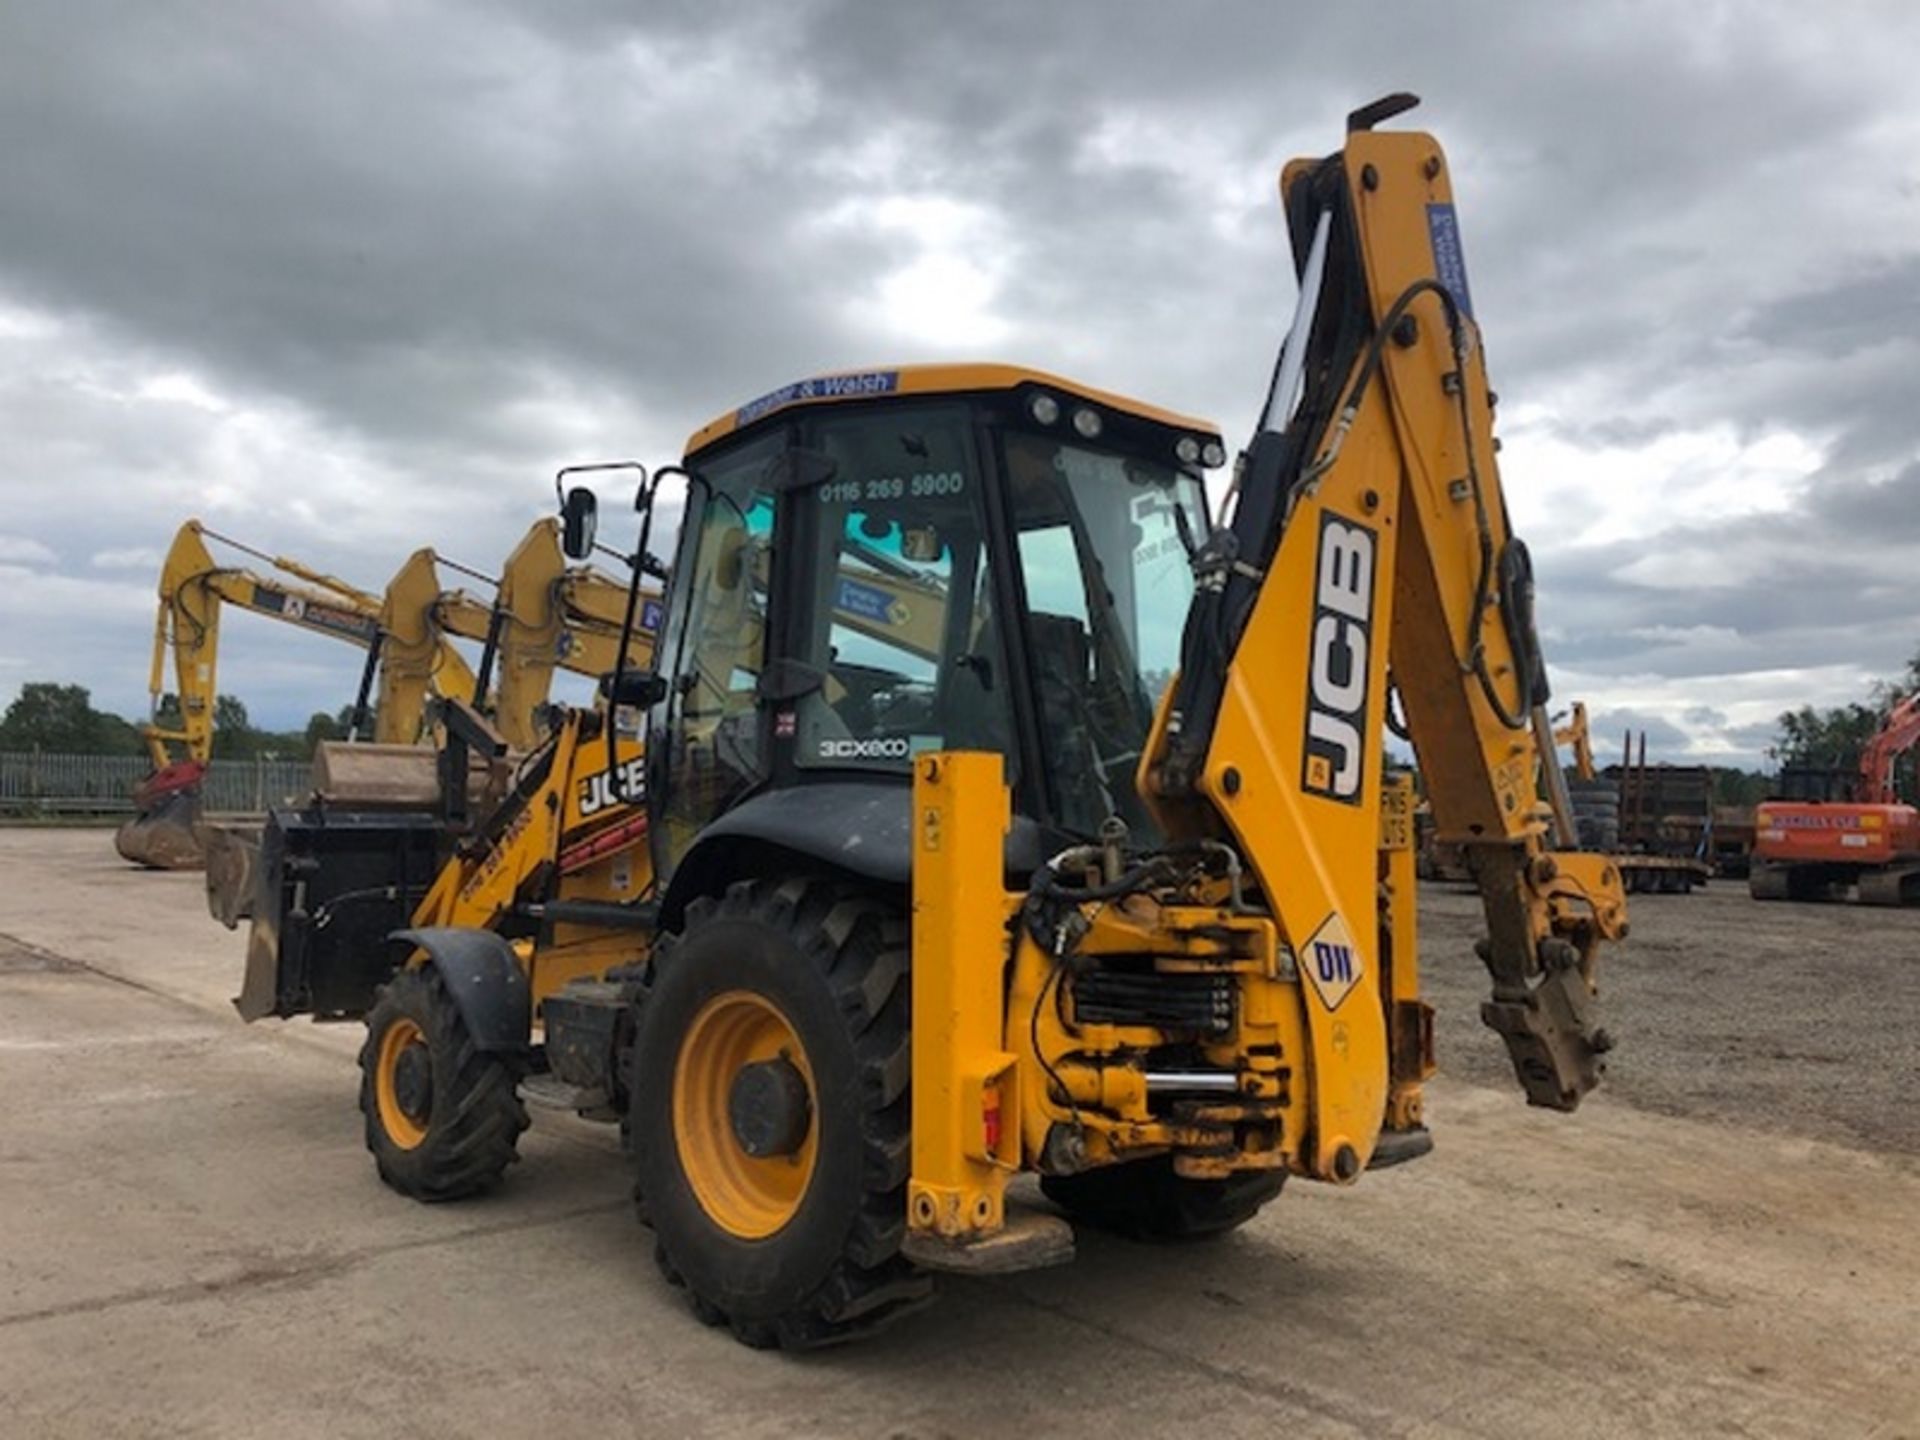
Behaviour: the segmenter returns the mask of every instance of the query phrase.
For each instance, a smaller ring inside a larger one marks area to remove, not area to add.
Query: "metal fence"
[[[0,814],[114,815],[132,813],[131,792],[152,769],[146,757],[0,751]],[[203,786],[204,807],[211,811],[258,811],[297,797],[310,788],[310,765],[304,760],[213,760]]]

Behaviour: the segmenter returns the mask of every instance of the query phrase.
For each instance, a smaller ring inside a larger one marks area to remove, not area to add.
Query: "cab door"
[[[654,821],[651,829],[656,877],[663,885],[701,831],[767,775],[769,737],[756,690],[766,655],[770,588],[772,584],[776,460],[786,445],[785,436],[777,431],[700,465],[700,478],[689,487],[658,670],[670,682],[665,700],[651,709],[648,735],[649,785]]]

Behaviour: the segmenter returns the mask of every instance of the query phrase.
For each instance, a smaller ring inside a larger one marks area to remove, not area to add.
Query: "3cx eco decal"
[[[1357,806],[1361,800],[1369,706],[1371,615],[1373,600],[1376,540],[1373,530],[1328,512],[1322,512],[1309,657],[1309,689],[1302,783],[1307,792]]]
[[[816,756],[823,760],[904,760],[910,758],[913,746],[907,736],[824,738],[817,745]]]

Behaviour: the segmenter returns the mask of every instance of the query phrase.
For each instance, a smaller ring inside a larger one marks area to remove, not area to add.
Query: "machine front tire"
[[[1041,1177],[1041,1191],[1075,1221],[1140,1240],[1155,1241],[1200,1239],[1224,1234],[1246,1223],[1284,1188],[1285,1170],[1243,1172],[1221,1180],[1188,1179],[1175,1174],[1170,1156],[1160,1156],[1064,1175]]]
[[[428,1203],[463,1198],[491,1189],[518,1158],[517,1139],[529,1121],[517,1091],[518,1073],[507,1059],[478,1051],[439,970],[428,965],[401,969],[381,991],[367,1018],[368,1033],[359,1058],[362,1075],[359,1104],[365,1120],[365,1139],[383,1181],[401,1193]]]
[[[688,906],[682,931],[661,940],[640,998],[633,1057],[630,1125],[640,1217],[655,1232],[655,1258],[667,1280],[687,1291],[696,1315],[752,1346],[807,1349],[855,1338],[930,1300],[933,1280],[902,1257],[910,1147],[907,925],[897,905],[829,881],[794,879],[781,884],[744,882]]]

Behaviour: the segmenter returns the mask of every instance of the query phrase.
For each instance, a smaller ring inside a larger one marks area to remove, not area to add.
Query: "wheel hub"
[[[423,1044],[411,1044],[404,1049],[394,1062],[393,1081],[394,1097],[401,1111],[411,1120],[423,1123],[430,1117],[432,1102],[432,1071],[430,1054]]]
[[[775,1234],[798,1214],[808,1193],[819,1148],[820,1111],[813,1097],[813,1071],[798,1032],[770,996],[739,988],[712,996],[687,1021],[675,1063],[671,1104],[674,1143],[683,1175],[712,1224],[740,1239],[759,1240]]]
[[[729,1092],[728,1115],[734,1137],[747,1154],[756,1158],[797,1155],[808,1133],[811,1117],[811,1104],[806,1079],[785,1056],[747,1064],[737,1073]]]

